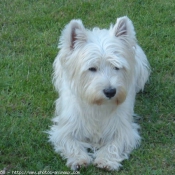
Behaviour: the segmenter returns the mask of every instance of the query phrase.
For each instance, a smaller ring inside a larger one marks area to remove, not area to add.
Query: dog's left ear
[[[135,32],[134,27],[130,19],[126,16],[118,18],[117,19],[115,26],[114,24],[113,30],[113,34],[117,37],[132,37],[132,39],[136,39],[135,36]]]

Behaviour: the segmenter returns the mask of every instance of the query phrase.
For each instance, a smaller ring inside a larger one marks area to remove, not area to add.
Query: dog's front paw
[[[117,162],[113,162],[104,158],[99,159],[101,158],[96,158],[94,161],[94,165],[98,167],[99,168],[100,168],[104,169],[108,171],[117,170],[115,171],[119,170],[119,169],[122,165],[121,164]]]
[[[92,159],[91,157],[87,156],[85,157],[78,157],[70,158],[67,160],[67,164],[66,165],[72,169],[70,170],[77,171],[75,170],[79,170],[83,167],[86,167],[91,163]]]

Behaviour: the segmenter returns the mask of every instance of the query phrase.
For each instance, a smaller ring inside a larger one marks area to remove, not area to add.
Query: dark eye
[[[97,68],[93,67],[89,68],[89,71],[94,72],[98,71],[97,70]]]
[[[119,70],[119,68],[118,67],[114,67],[115,70]]]

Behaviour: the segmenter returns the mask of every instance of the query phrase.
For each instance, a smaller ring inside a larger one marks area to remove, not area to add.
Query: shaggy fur
[[[59,47],[60,50],[53,64],[54,70],[53,82],[56,89],[59,93],[59,98],[56,102],[56,116],[53,120],[54,123],[49,132],[49,139],[55,149],[63,158],[67,159],[67,166],[74,170],[76,170],[82,166],[86,166],[91,163],[100,168],[104,168],[108,170],[118,170],[121,165],[121,161],[127,159],[132,150],[138,146],[140,142],[140,137],[138,131],[139,126],[133,121],[134,107],[136,93],[144,88],[145,83],[148,79],[150,72],[149,64],[143,51],[137,43],[134,28],[131,20],[127,17],[122,17],[117,19],[116,24],[110,26],[109,30],[96,28],[89,30],[84,27],[81,20],[72,20],[64,29],[60,38]]]

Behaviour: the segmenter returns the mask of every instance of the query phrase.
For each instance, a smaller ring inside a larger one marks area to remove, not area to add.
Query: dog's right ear
[[[85,42],[87,40],[86,33],[86,29],[85,29],[83,24],[81,20],[71,20],[70,23],[65,26],[65,29],[64,29],[60,38],[60,41],[59,48],[64,48],[62,47],[72,50],[74,49],[76,44],[79,42]]]

